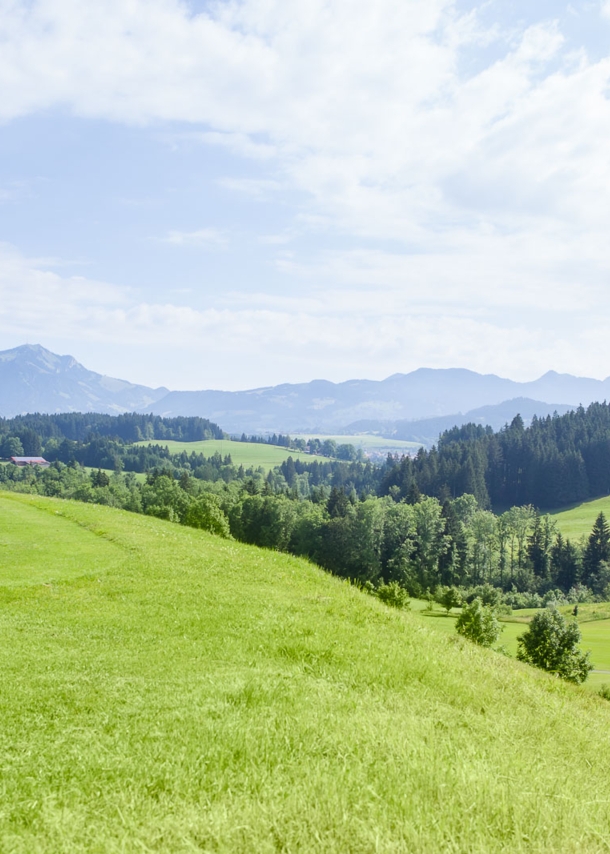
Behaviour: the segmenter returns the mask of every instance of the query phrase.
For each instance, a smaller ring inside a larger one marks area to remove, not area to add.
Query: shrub
[[[500,590],[488,583],[469,588],[465,593],[464,598],[466,602],[471,603],[478,598],[483,604],[491,607],[495,607],[499,604],[502,595]]]
[[[567,599],[570,604],[589,603],[594,601],[594,597],[591,590],[584,585],[577,585],[571,588],[567,596]]]
[[[224,538],[231,538],[230,530],[228,520],[221,508],[218,498],[214,494],[204,493],[195,501],[190,505],[185,517],[185,524],[191,527],[202,529],[208,531]]]
[[[449,587],[440,587],[436,592],[436,601],[444,607],[448,614],[452,608],[461,607],[463,600],[460,591],[454,585]]]
[[[581,638],[580,630],[576,621],[567,622],[563,616],[554,608],[548,608],[533,617],[527,632],[518,639],[519,648],[517,654],[518,659],[557,675],[566,680],[576,683],[584,682],[593,666],[589,660],[589,653],[584,653],[576,647]]]
[[[599,692],[599,696],[606,700],[610,701],[610,685],[605,683],[601,685]]]
[[[456,628],[457,632],[472,641],[482,646],[489,647],[498,640],[502,629],[492,608],[483,604],[480,599],[476,598],[470,604],[465,605],[456,621]]]
[[[372,589],[373,594],[375,595],[383,602],[387,605],[401,609],[410,608],[410,601],[408,592],[396,581],[392,581],[386,584],[382,584],[377,587]]]
[[[539,608],[544,607],[544,603],[542,597],[536,593],[520,592],[513,588],[513,590],[506,592],[503,597],[504,602],[509,605],[512,609]]]

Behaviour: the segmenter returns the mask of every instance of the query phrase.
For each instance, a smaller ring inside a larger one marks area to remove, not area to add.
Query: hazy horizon
[[[263,386],[237,387],[233,389],[214,387],[195,386],[191,389],[180,387],[167,387],[168,391],[245,391],[260,390],[274,387],[285,384],[292,385],[320,382],[330,382],[336,384],[355,382],[381,382],[397,377],[402,377],[421,371],[446,371],[469,372],[485,377],[492,377],[512,382],[521,383],[535,382],[549,375],[574,377],[583,380],[597,380],[602,381],[610,379],[610,376],[598,378],[571,374],[567,372],[558,372],[550,369],[542,374],[522,380],[517,380],[512,377],[489,372],[477,371],[457,365],[446,368],[433,368],[423,365],[410,371],[404,372],[399,371],[389,375],[376,379],[366,376],[352,376],[344,380],[332,381],[323,376],[315,376],[296,383],[289,380],[281,383]],[[64,358],[74,358],[83,367],[109,378],[121,380],[132,383],[138,383],[127,375],[112,375],[107,372],[95,370],[89,365],[76,358],[73,353],[54,353],[39,343],[27,343],[0,351],[0,357],[3,353],[27,347],[37,348],[41,347],[56,356]],[[161,388],[162,384],[153,382],[146,385],[152,388]]]

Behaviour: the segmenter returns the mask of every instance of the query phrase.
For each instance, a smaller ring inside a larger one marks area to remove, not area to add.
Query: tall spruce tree
[[[603,512],[600,512],[595,522],[587,543],[583,557],[583,581],[588,587],[594,584],[602,562],[606,563],[610,563],[610,528]]]

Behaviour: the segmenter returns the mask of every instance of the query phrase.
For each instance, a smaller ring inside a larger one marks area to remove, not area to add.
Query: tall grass
[[[384,852],[607,852],[610,829],[610,704],[523,665],[428,628],[419,615],[398,613],[299,559],[221,540],[192,529],[97,506],[3,493],[0,497],[0,542],[8,542],[17,515],[40,546],[38,569],[31,561],[19,587],[13,581],[20,557],[15,544],[4,547],[1,573],[12,582],[0,588],[0,850],[7,852]],[[58,570],[66,553],[59,537],[45,541],[49,523],[82,544],[82,574],[61,578]],[[45,565],[54,569],[41,584]]]

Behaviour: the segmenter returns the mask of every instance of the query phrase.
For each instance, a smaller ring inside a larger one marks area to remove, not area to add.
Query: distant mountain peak
[[[11,416],[28,412],[48,412],[93,411],[117,414],[128,411],[152,412],[161,415],[194,415],[208,418],[229,432],[242,433],[304,432],[339,433],[349,424],[369,422],[392,423],[461,417],[458,413],[465,413],[484,420],[488,415],[480,409],[509,403],[494,414],[499,420],[516,408],[514,398],[527,399],[527,417],[548,412],[550,406],[575,406],[610,397],[610,382],[576,377],[551,371],[533,382],[517,382],[491,374],[481,374],[466,368],[435,369],[423,367],[409,373],[396,373],[381,381],[354,379],[336,383],[321,378],[308,383],[287,383],[236,392],[212,391],[169,392],[166,388],[153,389],[89,371],[71,355],[58,356],[39,344],[25,344],[0,353],[0,415]]]
[[[149,411],[162,415],[197,415],[209,418],[229,432],[264,433],[281,432],[290,433],[340,433],[350,424],[403,422],[455,417],[488,406],[496,407],[512,399],[534,402],[532,411],[528,402],[528,417],[532,417],[537,407],[545,416],[552,406],[571,407],[601,399],[610,393],[610,380],[606,392],[601,381],[582,379],[552,372],[533,382],[517,382],[491,374],[481,374],[465,368],[421,368],[406,374],[396,373],[381,381],[355,380],[335,384],[317,380],[308,383],[290,384],[239,392],[206,391],[173,392],[149,407]],[[504,418],[504,409],[493,414],[499,419]]]
[[[71,355],[60,356],[38,344],[25,344],[0,353],[0,416],[9,417],[30,412],[45,412],[52,413],[78,411],[94,411],[112,414],[142,409],[167,394],[166,388],[152,389],[124,381],[108,378],[87,369]]]

